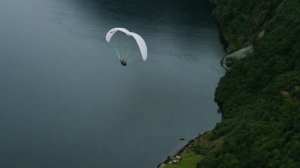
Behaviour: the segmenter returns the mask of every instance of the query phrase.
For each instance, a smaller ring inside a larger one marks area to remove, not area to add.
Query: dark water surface
[[[214,127],[221,117],[217,112],[217,106],[213,101],[214,90],[223,71],[219,64],[220,57],[224,55],[207,1],[177,0],[152,1],[122,0],[0,0],[0,167],[7,168],[153,168],[168,155],[179,149],[185,142],[179,141],[180,138],[190,139],[205,131]],[[122,67],[113,51],[105,41],[105,33],[112,27],[125,27],[143,36],[148,46],[149,57],[147,62],[130,62],[127,67]]]

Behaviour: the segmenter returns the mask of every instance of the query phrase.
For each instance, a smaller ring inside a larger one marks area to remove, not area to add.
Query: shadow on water
[[[158,21],[163,17],[164,20],[174,21],[175,20],[183,23],[184,24],[194,25],[199,24],[212,24],[212,16],[207,14],[211,12],[210,3],[206,0],[166,0],[162,1],[158,0],[147,1],[135,0],[113,0],[115,1],[107,0],[68,0],[69,3],[76,5],[83,10],[88,13],[93,13],[96,15],[103,16],[110,20],[118,20],[130,21],[140,19],[147,21],[149,23],[153,22]],[[204,20],[203,22],[199,22],[199,20]],[[168,20],[172,18],[174,20]],[[84,8],[81,7],[84,6]]]
[[[131,30],[140,31],[146,31],[142,33],[149,34],[158,32],[166,32],[166,33],[174,31],[185,35],[188,34],[192,35],[199,32],[199,28],[203,29],[207,28],[210,29],[214,24],[212,16],[209,14],[211,10],[210,3],[206,0],[178,0],[174,1],[170,0],[166,0],[162,1],[158,0],[149,1],[129,0],[124,1],[120,0],[113,1],[109,0],[67,0],[68,6],[74,6],[74,9],[84,13],[88,16],[90,16],[89,20],[93,20],[95,25],[100,24],[104,25],[108,29],[112,27],[125,27]],[[167,27],[165,25],[172,26],[172,31]],[[193,27],[188,30],[184,27]],[[189,30],[188,33],[184,31]],[[161,26],[162,22],[164,26]]]

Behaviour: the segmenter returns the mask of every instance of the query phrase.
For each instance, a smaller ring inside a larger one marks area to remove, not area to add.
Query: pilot
[[[122,66],[126,66],[127,64],[127,62],[124,58],[120,60]]]

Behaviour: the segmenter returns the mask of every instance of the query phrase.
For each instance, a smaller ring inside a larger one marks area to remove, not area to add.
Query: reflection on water
[[[120,1],[102,0],[55,0],[51,1],[29,0],[25,1],[11,0],[0,0],[0,94],[0,167],[12,167],[75,168],[89,167],[122,168],[133,167],[153,168],[164,158],[181,147],[185,143],[178,140],[183,137],[189,139],[213,127],[220,119],[216,105],[213,101],[214,89],[223,71],[219,65],[220,57],[223,53],[216,28],[211,15],[208,2],[192,0],[141,1],[135,0]],[[126,67],[121,66],[115,54],[105,41],[105,34],[111,27],[125,27],[142,35],[147,43],[149,55],[147,62],[132,62]]]

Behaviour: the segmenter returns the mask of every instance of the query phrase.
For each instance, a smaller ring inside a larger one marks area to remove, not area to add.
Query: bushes
[[[255,0],[251,1],[241,0],[216,0],[216,8],[214,13],[225,38],[229,44],[228,51],[234,50],[246,45],[248,43],[253,43],[255,51],[252,56],[234,63],[232,69],[228,71],[221,81],[216,91],[216,100],[222,105],[223,121],[213,131],[213,137],[217,138],[222,136],[224,139],[224,144],[216,150],[210,151],[205,150],[206,156],[197,166],[198,168],[215,167],[226,167],[230,168],[235,167],[300,167],[300,56],[300,0]],[[265,34],[263,38],[257,40],[257,35],[261,30],[265,30]]]

